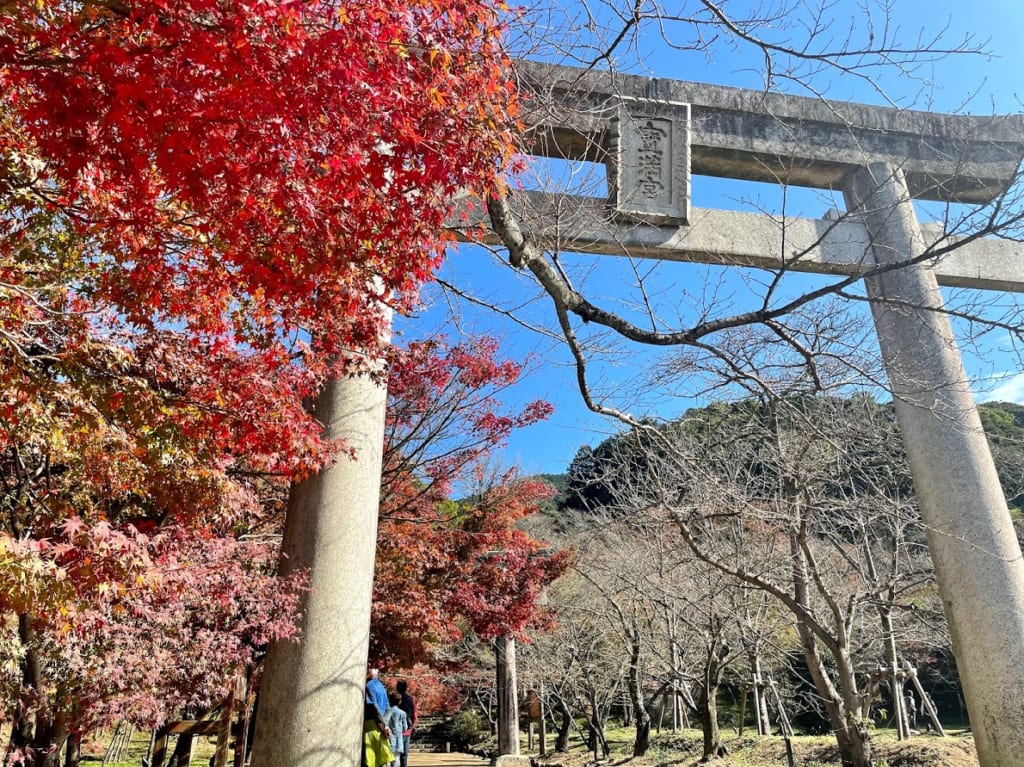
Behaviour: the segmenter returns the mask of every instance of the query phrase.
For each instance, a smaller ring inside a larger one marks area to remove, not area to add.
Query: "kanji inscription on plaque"
[[[688,221],[690,160],[689,155],[689,104],[649,104],[636,100],[624,100],[612,125],[611,146],[613,167],[610,176],[610,204],[617,218],[662,225],[684,225]]]

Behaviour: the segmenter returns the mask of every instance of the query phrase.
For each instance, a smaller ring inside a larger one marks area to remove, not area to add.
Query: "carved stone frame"
[[[617,220],[640,222],[658,225],[682,226],[688,224],[690,211],[690,104],[675,102],[654,102],[624,97],[610,126],[608,181],[610,209]]]

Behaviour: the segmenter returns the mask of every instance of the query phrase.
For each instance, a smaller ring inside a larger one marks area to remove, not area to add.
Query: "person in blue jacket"
[[[397,693],[392,693],[389,697],[390,706],[385,717],[385,723],[390,732],[390,747],[396,758],[391,764],[392,767],[399,767],[399,762],[405,755],[404,739],[403,734],[408,727],[408,721],[406,713],[401,706],[401,696]]]
[[[364,744],[361,761],[362,767],[384,767],[396,759],[390,747],[391,730],[387,727],[385,716],[389,708],[387,691],[379,678],[379,670],[371,667],[367,671],[365,691],[363,736]]]
[[[370,667],[367,672],[367,679],[365,689],[366,702],[373,703],[382,718],[386,715],[389,707],[388,694],[385,687],[379,678],[379,669]]]

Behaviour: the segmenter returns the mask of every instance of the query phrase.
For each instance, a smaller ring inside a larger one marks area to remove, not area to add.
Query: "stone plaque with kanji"
[[[625,98],[611,127],[611,145],[612,167],[609,175],[610,203],[616,218],[661,225],[683,225],[688,223],[690,162],[689,139],[690,113],[688,104],[664,102],[650,103]]]

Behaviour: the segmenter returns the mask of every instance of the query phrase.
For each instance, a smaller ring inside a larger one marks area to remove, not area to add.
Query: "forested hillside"
[[[622,456],[629,454],[633,463],[642,460],[631,442],[639,438],[635,435],[620,434],[609,438],[595,446],[583,445],[564,474],[540,474],[536,478],[547,483],[558,492],[552,502],[560,512],[593,510],[607,504],[610,499],[607,472],[610,465],[617,465],[617,472],[622,470]],[[1017,519],[1024,513],[1024,405],[1002,402],[989,402],[980,405],[979,410],[983,426],[989,439],[1007,500]],[[713,418],[723,419],[745,406],[741,403],[717,404],[688,413],[684,418],[703,413]],[[895,421],[890,403],[879,406]]]
[[[1014,403],[985,403],[979,408],[980,416],[991,446],[1003,489],[1012,510],[1016,511],[1015,520],[1018,524],[1018,535],[1021,535],[1021,514],[1024,509],[1024,406]]]

